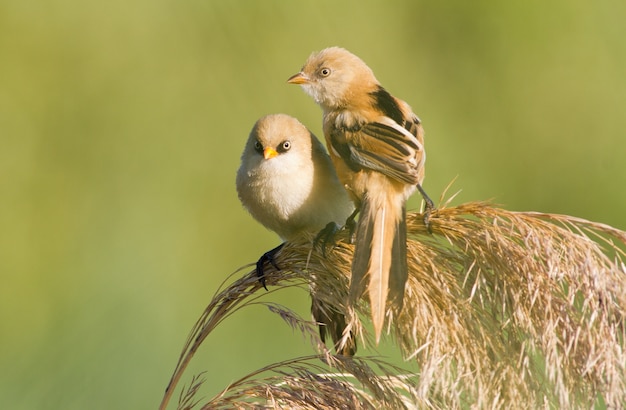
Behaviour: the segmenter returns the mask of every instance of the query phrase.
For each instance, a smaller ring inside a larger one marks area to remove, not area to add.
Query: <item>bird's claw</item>
[[[321,245],[323,257],[327,256],[326,255],[326,248],[330,242],[331,243],[334,244],[334,237],[338,231],[339,232],[341,228],[334,222],[329,222],[316,236],[314,240],[314,246],[317,247]]]
[[[266,291],[268,290],[266,284],[264,268],[265,263],[267,262],[277,270],[281,270],[280,269],[274,258],[276,254],[284,245],[283,243],[269,251],[265,252],[258,260],[256,263],[256,274],[259,281],[262,285]]]
[[[355,219],[361,209],[358,207],[356,207],[354,211],[352,213],[346,220],[344,227],[344,229],[348,230],[349,238],[349,243],[354,245],[355,241],[355,236],[356,224]]]
[[[317,247],[322,241],[322,250],[323,256],[326,256],[326,249],[330,242],[334,244],[334,236],[340,231],[344,229],[348,231],[350,245],[354,243],[354,235],[356,228],[355,216],[359,213],[359,208],[356,208],[353,212],[347,219],[343,227],[339,227],[339,225],[334,222],[329,222],[317,235],[314,240],[314,246]]]
[[[355,243],[355,239],[356,223],[353,217],[357,215],[355,213],[354,216],[352,216],[347,219],[343,229],[346,229],[348,232],[349,243],[353,244]]]
[[[432,212],[435,208],[434,203],[426,193],[424,189],[422,188],[421,184],[417,184],[417,188],[423,198],[425,202],[425,208],[423,214],[423,222],[428,232],[432,235],[432,231],[430,223],[430,217]]]

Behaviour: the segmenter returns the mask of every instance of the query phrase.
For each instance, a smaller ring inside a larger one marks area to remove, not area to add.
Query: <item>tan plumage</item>
[[[323,127],[327,145],[340,180],[346,187],[360,212],[357,228],[356,247],[353,263],[350,295],[353,303],[363,294],[369,280],[369,294],[377,343],[380,338],[385,316],[387,298],[398,310],[402,307],[405,283],[407,279],[405,201],[416,189],[420,189],[424,176],[425,153],[423,143],[423,131],[420,121],[407,103],[392,96],[382,87],[369,67],[358,57],[342,48],[330,47],[310,56],[299,73],[289,78],[288,83],[299,84],[323,109]],[[432,202],[424,194],[427,204],[432,206]]]
[[[330,159],[321,142],[298,120],[285,114],[273,114],[260,118],[252,129],[241,157],[241,164],[237,173],[236,186],[240,200],[253,217],[267,228],[275,232],[285,241],[294,239],[303,234],[317,234],[330,222],[342,224],[355,208],[338,179]],[[345,316],[334,307],[326,306],[312,294],[313,299],[312,312],[314,317],[320,324],[320,336],[324,341],[326,333],[330,334],[339,353],[353,355],[357,346],[351,334],[340,344],[345,327]],[[264,263],[260,260],[261,269]]]

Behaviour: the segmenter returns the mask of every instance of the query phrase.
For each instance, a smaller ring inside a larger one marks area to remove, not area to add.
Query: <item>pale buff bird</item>
[[[241,163],[236,180],[237,192],[242,203],[254,218],[267,228],[275,232],[285,241],[293,240],[304,233],[318,234],[331,222],[342,224],[355,208],[337,177],[331,161],[322,143],[298,120],[285,114],[273,114],[260,118],[252,129],[241,157]],[[337,310],[314,299],[312,307],[313,316],[320,324],[320,336],[324,342],[327,331],[331,336],[338,352],[345,355],[353,355],[356,349],[356,342],[350,333],[341,341],[346,326],[344,315]],[[262,256],[257,264],[257,271],[264,286],[263,271],[265,262],[270,262],[277,268],[272,256],[281,249],[282,244]]]

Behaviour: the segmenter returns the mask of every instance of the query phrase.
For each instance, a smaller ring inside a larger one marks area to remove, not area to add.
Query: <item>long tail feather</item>
[[[373,221],[373,233],[372,237],[370,267],[368,271],[369,277],[369,293],[372,318],[376,339],[376,343],[379,343],[381,333],[384,322],[392,256],[393,238],[395,236],[396,224],[391,214],[391,210],[388,204],[384,204],[375,211]]]
[[[407,253],[407,238],[406,209],[403,205],[401,219],[397,225],[393,242],[391,267],[389,279],[389,294],[388,298],[398,311],[403,308],[403,301],[406,283],[408,278]]]
[[[373,198],[366,196],[362,203],[361,214],[357,228],[356,247],[352,267],[352,273],[350,293],[350,299],[353,304],[361,297],[365,290],[366,278],[370,277],[368,289],[373,322],[377,343],[379,342],[384,322],[388,295],[397,308],[401,308],[405,284],[407,277],[406,244],[406,228],[404,204],[400,205],[396,203],[398,197],[392,198],[385,196],[381,198]]]
[[[373,224],[372,203],[366,198],[361,204],[360,216],[357,225],[356,233],[355,250],[352,265],[352,271],[350,285],[350,303],[355,304],[363,294],[367,285],[366,276],[370,265],[371,247],[373,231]]]

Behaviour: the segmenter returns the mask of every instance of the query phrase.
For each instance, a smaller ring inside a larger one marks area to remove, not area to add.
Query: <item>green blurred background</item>
[[[565,213],[626,228],[626,4],[622,1],[403,1],[279,1],[151,0],[86,2],[55,0],[42,2],[6,1],[0,2],[0,386],[0,407],[8,409],[66,409],[157,408],[189,329],[226,275],[278,244],[278,238],[258,225],[239,205],[233,182],[244,140],[257,117],[281,111],[296,116],[320,136],[321,110],[297,87],[285,84],[312,51],[332,45],[344,46],[364,59],[391,93],[409,102],[425,124],[428,156],[425,189],[436,199],[452,179],[459,176],[449,193],[462,189],[454,203],[490,198],[509,209]],[[206,342],[187,375],[208,369],[205,395],[210,397],[232,380],[268,363],[312,352],[308,344],[270,312],[258,307],[244,310],[223,324]],[[306,315],[309,303],[305,292],[270,296]],[[412,198],[409,207],[419,207],[419,198]]]

